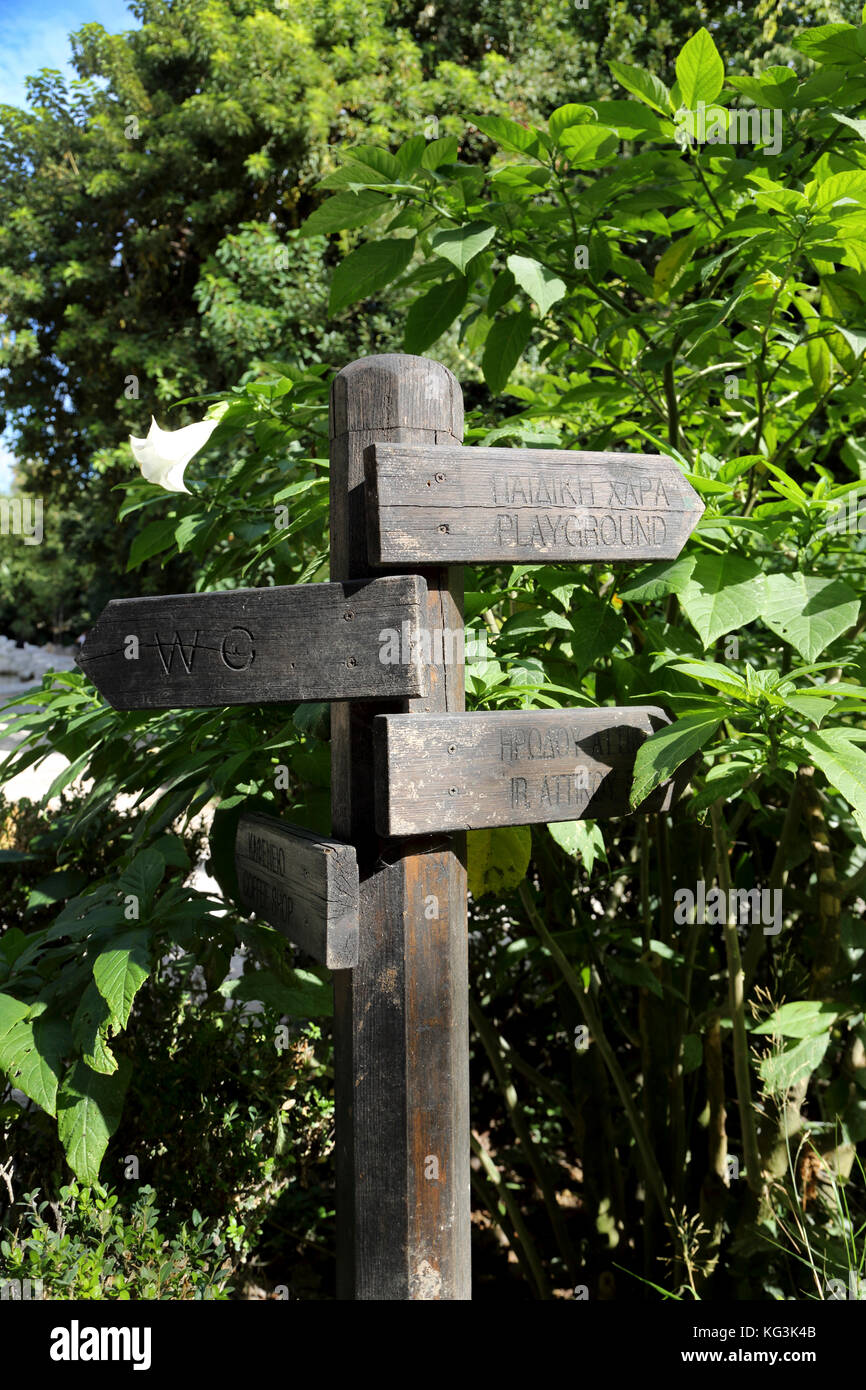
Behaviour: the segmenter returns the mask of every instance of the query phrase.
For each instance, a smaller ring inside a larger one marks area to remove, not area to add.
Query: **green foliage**
[[[156,1190],[144,1184],[128,1209],[120,1205],[117,1191],[72,1182],[62,1188],[58,1204],[42,1199],[38,1190],[23,1195],[19,1223],[10,1237],[0,1241],[0,1280],[31,1281],[31,1286],[41,1287],[43,1297],[58,1300],[127,1300],[229,1299],[233,1288],[229,1282],[237,1258],[220,1229],[208,1230],[197,1210],[172,1239],[161,1230]]]
[[[506,910],[528,925],[501,950],[486,933],[481,1006],[506,1033],[504,1057],[546,1055],[549,1064],[526,1072],[545,1098],[523,1100],[553,1168],[570,1102],[539,1075],[575,1076],[539,1023],[526,1050],[518,1041],[552,988],[583,1012],[621,1098],[641,1079],[645,1113],[625,1111],[637,1162],[653,1190],[656,1220],[673,1232],[682,1276],[695,1297],[709,1285],[727,1218],[720,1205],[695,1245],[677,1212],[698,1198],[698,1185],[683,1173],[685,1114],[718,1103],[708,1091],[713,1018],[722,1013],[733,1034],[739,1134],[754,1194],[775,1164],[791,1117],[755,1119],[752,1087],[778,1098],[786,1082],[812,1094],[828,1083],[812,1143],[836,1163],[840,1145],[864,1138],[862,1101],[844,1085],[839,1068],[857,1041],[864,992],[861,925],[846,903],[864,859],[864,548],[859,516],[866,304],[866,155],[860,130],[864,90],[848,68],[865,31],[857,26],[794,36],[792,49],[810,62],[730,79],[714,35],[701,28],[680,46],[664,76],[618,60],[611,71],[634,100],[571,100],[542,122],[479,114],[472,122],[489,143],[484,171],[457,161],[429,169],[419,150],[398,180],[352,170],[358,186],[389,194],[390,206],[358,236],[373,245],[388,218],[416,240],[416,261],[393,279],[407,306],[407,345],[416,345],[427,276],[464,281],[436,322],[435,355],[477,382],[469,442],[611,449],[649,447],[672,454],[707,508],[682,559],[645,566],[514,567],[467,575],[473,610],[494,634],[488,661],[468,670],[468,696],[479,707],[658,702],[673,710],[675,722],[645,743],[636,759],[633,804],[689,762],[695,794],[650,835],[606,826],[596,842],[569,830],[534,832],[530,875]],[[686,885],[714,876],[735,886],[785,885],[785,929],[773,944],[758,924],[743,945],[752,1010],[780,1032],[769,1001],[822,999],[810,1047],[783,1047],[749,1067],[746,1023],[709,981],[739,975],[738,944],[707,939],[708,927],[671,930],[671,875]],[[595,1175],[599,1233],[623,1229],[630,1197],[612,1192],[601,1166]],[[544,1199],[555,1246],[552,1269],[577,1270],[550,1198]],[[504,1166],[538,1174],[538,1160],[516,1120],[519,1148],[502,1150]],[[699,131],[697,104],[717,104],[715,135]],[[726,1278],[750,1288],[735,1240]],[[594,898],[580,901],[581,863],[591,867]],[[832,844],[835,887],[828,889],[821,844]],[[636,856],[640,888],[619,900]],[[753,101],[766,110],[771,126],[749,125]],[[537,1267],[527,1255],[525,1273],[543,1298]],[[598,1038],[602,1025],[618,1037],[615,1052]],[[491,1197],[488,1209],[508,1233],[509,1221]],[[480,861],[491,877],[492,836]],[[512,855],[503,845],[499,871],[508,874]],[[474,920],[497,917],[480,901]],[[652,1014],[652,997],[675,1024]]]
[[[190,860],[172,825],[183,815],[183,827],[210,801],[261,792],[273,812],[307,799],[302,816],[321,819],[326,797],[319,739],[301,734],[289,707],[267,733],[273,711],[250,718],[247,711],[172,712],[155,720],[113,712],[92,694],[80,674],[57,676],[24,699],[26,710],[7,725],[9,731],[28,730],[10,758],[20,770],[40,757],[43,736],[71,760],[49,790],[50,797],[82,773],[94,780],[86,797],[54,828],[52,848],[64,865],[82,864],[86,881],[66,880],[67,900],[48,926],[27,932],[24,944],[7,933],[0,944],[5,960],[1,994],[28,1008],[0,1038],[0,1060],[11,1081],[58,1119],[58,1132],[71,1166],[82,1181],[93,1182],[120,1115],[129,1077],[122,1046],[136,994],[151,971],[162,971],[170,954],[216,964],[210,987],[223,1008],[227,996],[264,999],[270,1008],[310,1017],[330,1012],[330,987],[319,974],[290,968],[281,938],[272,929],[224,914],[223,902],[189,888]],[[291,432],[302,425],[316,437],[322,429],[321,376],[273,377],[232,393],[218,429],[224,438],[241,437],[240,457],[213,489],[171,502],[168,516],[142,530],[151,555],[186,546],[199,556],[207,543],[206,584],[245,569],[252,583],[289,581],[320,572],[326,559],[321,534],[327,504],[325,475],[315,462],[292,449]],[[91,827],[108,817],[118,796],[126,794],[148,806],[135,817],[135,828],[97,862],[87,858]],[[163,503],[164,492],[138,480],[128,487],[122,514]],[[272,767],[295,750],[298,756],[291,795],[276,798]],[[227,977],[232,953],[239,945],[249,949],[262,969],[240,982]],[[279,528],[275,519],[291,498],[291,524]],[[308,777],[297,775],[307,758]],[[241,544],[247,564],[237,561]]]
[[[469,890],[475,899],[490,893],[500,897],[517,886],[525,876],[531,856],[531,835],[528,827],[510,826],[467,832],[468,854],[467,869]]]
[[[771,1238],[802,1199],[789,1163],[793,1134],[843,1178],[866,1134],[861,1083],[865,989],[861,898],[866,816],[864,546],[856,492],[864,485],[862,368],[866,346],[866,159],[863,88],[850,61],[862,27],[790,35],[787,11],[742,37],[740,16],[673,35],[673,7],[653,5],[658,31],[616,6],[609,33],[628,34],[595,91],[575,79],[552,114],[492,111],[475,100],[470,123],[425,142],[414,129],[367,131],[315,172],[326,196],[292,242],[303,276],[340,257],[315,290],[337,315],[383,306],[402,317],[407,350],[429,349],[461,374],[469,405],[467,443],[669,452],[707,506],[681,558],[656,564],[501,566],[466,571],[467,616],[489,634],[490,651],[465,674],[472,709],[662,703],[675,721],[644,744],[635,765],[634,802],[692,759],[692,793],[666,817],[488,833],[470,840],[477,1032],[474,1124],[524,1207],[537,1260],[483,1177],[475,1192],[517,1255],[526,1287],[540,1298],[583,1281],[607,1289],[614,1260],[682,1297],[800,1297],[811,1275],[774,1252]],[[327,1017],[320,976],[294,967],[277,935],[190,888],[175,838],[205,806],[227,820],[246,797],[327,832],[328,733],[320,712],[291,706],[128,715],[108,710],[79,674],[49,680],[29,700],[9,774],[55,747],[91,787],[63,828],[58,869],[84,865],[76,847],[121,794],[136,798],[138,823],[86,880],[40,887],[33,904],[49,921],[5,934],[0,1028],[9,1076],[47,1112],[55,1105],[69,1154],[88,1181],[111,1156],[142,1073],[137,1023],[172,951],[188,979],[197,965],[205,974],[204,1015],[227,1019],[226,999],[260,998],[278,1012]],[[189,468],[191,495],[167,495],[138,479],[124,485],[120,522],[139,526],[130,565],[194,563],[198,589],[311,581],[327,576],[326,367],[301,333],[301,360],[266,360],[229,392],[208,453]],[[672,889],[710,881],[783,892],[780,931],[675,919]],[[248,271],[214,251],[206,307],[230,338],[231,285]],[[829,1269],[846,1255],[839,1212],[817,1196],[810,1212]],[[722,141],[682,141],[684,102],[717,102]],[[755,99],[779,116],[781,140],[749,135],[748,112]],[[241,945],[252,958],[242,985],[230,983],[229,958]],[[483,4],[465,15],[464,43],[493,18]],[[482,1240],[479,1269],[501,1269],[501,1247]],[[743,1158],[748,1178],[729,1184],[727,1150]],[[260,275],[256,303],[278,312]],[[266,344],[277,324],[267,311],[258,320]],[[145,902],[137,920],[124,916],[128,897]],[[748,1010],[731,1007],[742,978]],[[267,237],[245,225],[250,247]]]
[[[187,551],[173,556],[164,574],[153,564],[131,579],[123,577],[137,527],[116,528],[113,487],[131,474],[126,437],[146,435],[152,414],[167,428],[190,422],[192,415],[182,404],[168,420],[165,412],[182,398],[228,388],[252,363],[279,355],[298,368],[347,360],[398,343],[393,306],[371,303],[365,313],[342,314],[338,283],[327,310],[334,255],[323,240],[299,241],[296,232],[317,199],[313,185],[333,166],[333,142],[414,138],[431,119],[447,130],[464,100],[499,110],[502,60],[476,55],[468,68],[449,60],[425,72],[419,47],[395,22],[389,2],[307,5],[259,0],[183,0],[168,12],[158,0],[142,0],[139,27],[114,36],[94,22],[73,35],[74,83],[47,69],[30,81],[31,111],[0,105],[0,156],[5,170],[0,199],[0,427],[10,429],[18,462],[18,487],[44,501],[46,538],[38,547],[0,536],[0,628],[30,640],[75,639],[111,597],[190,588],[195,576]],[[358,226],[357,211],[339,226]]]

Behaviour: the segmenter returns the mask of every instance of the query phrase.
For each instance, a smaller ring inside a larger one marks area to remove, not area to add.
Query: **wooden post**
[[[427,584],[430,667],[429,696],[388,703],[335,705],[332,709],[332,835],[356,846],[360,884],[358,965],[335,975],[338,1298],[366,1300],[464,1300],[470,1298],[470,1225],[467,928],[464,836],[441,833],[408,840],[378,838],[375,828],[372,720],[376,713],[439,713],[464,710],[462,587],[461,570],[422,569]],[[367,553],[363,453],[374,442],[455,445],[462,440],[463,410],[460,386],[445,366],[423,358],[399,354],[370,357],[350,364],[336,376],[331,393],[331,579],[359,579],[372,575]],[[436,644],[436,633],[447,630],[458,659],[452,663],[449,640]]]

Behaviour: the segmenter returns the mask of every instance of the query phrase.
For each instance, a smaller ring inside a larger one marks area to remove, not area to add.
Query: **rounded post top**
[[[369,356],[350,363],[337,374],[332,383],[330,401],[330,435],[332,439],[349,432],[367,433],[388,430],[408,430],[450,434],[458,444],[463,438],[463,399],[459,383],[451,371],[438,361],[414,355],[396,353]]]

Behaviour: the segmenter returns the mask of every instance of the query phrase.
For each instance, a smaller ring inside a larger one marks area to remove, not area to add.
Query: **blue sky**
[[[25,78],[44,67],[58,69],[70,77],[76,76],[69,63],[70,55],[69,34],[87,22],[99,22],[112,33],[136,26],[137,22],[128,9],[125,0],[0,0],[0,102],[20,106],[26,105]],[[11,481],[10,456],[6,441],[0,436],[0,494],[7,490]]]
[[[25,78],[43,67],[56,68],[75,76],[68,64],[70,49],[68,34],[87,22],[100,22],[110,31],[116,32],[136,26],[136,21],[130,13],[124,0],[0,0],[0,101],[14,105],[25,105]]]
[[[11,465],[12,463],[12,457],[4,441],[0,436],[0,493],[6,493],[10,486],[12,479]]]

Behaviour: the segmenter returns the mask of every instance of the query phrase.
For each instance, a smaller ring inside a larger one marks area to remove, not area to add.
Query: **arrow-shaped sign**
[[[649,735],[671,721],[660,707],[604,707],[534,711],[507,711],[445,715],[380,715],[375,718],[377,826],[383,836],[406,836],[460,829],[627,816],[632,810],[629,799],[636,752]],[[641,803],[640,812],[667,810],[688,780],[688,768]]]
[[[700,518],[704,506],[671,457],[659,455],[375,443],[365,453],[369,560],[374,566],[418,565],[490,562],[569,563],[676,558]]]
[[[424,579],[414,576],[390,576],[371,580],[113,600],[107,605],[86,638],[77,661],[105,698],[117,709],[177,708],[302,701],[387,700],[426,695],[429,678],[420,636],[427,595]]]

